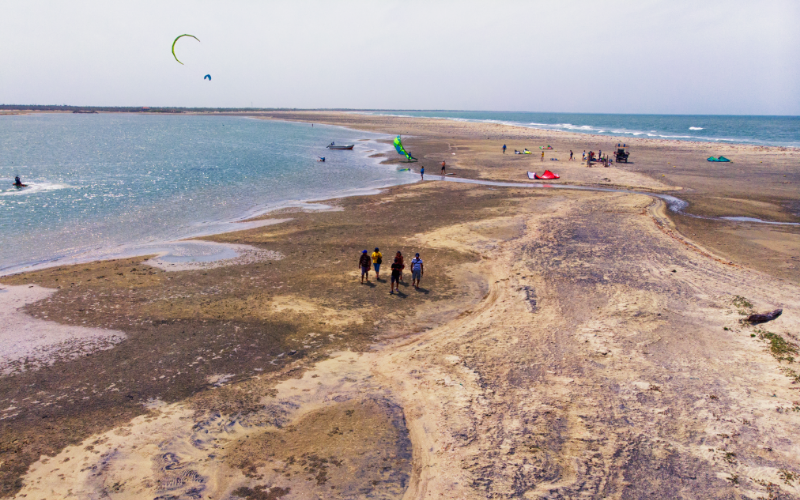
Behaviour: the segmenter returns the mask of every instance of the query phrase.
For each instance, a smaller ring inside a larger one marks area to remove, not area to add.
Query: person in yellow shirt
[[[376,275],[376,279],[379,279],[379,272],[382,261],[382,254],[379,250],[379,248],[375,248],[375,251],[371,255],[373,265]]]

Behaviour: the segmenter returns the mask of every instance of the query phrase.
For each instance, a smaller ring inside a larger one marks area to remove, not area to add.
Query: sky
[[[800,115],[800,0],[672,0],[446,1],[442,0],[294,1],[180,1],[81,1],[0,0],[0,104],[65,104],[69,105],[477,110],[612,113]],[[176,35],[194,34],[201,42],[183,37],[175,49],[184,66],[173,59],[170,49]]]

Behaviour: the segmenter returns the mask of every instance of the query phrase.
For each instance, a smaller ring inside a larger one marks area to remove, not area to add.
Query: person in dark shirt
[[[399,292],[399,282],[403,265],[396,257],[391,267],[391,278],[390,283],[391,289],[390,294],[394,294],[395,289]]]
[[[363,250],[359,260],[359,266],[361,270],[361,283],[363,284],[366,277],[366,281],[369,282],[368,277],[369,270],[371,265],[371,259],[367,252],[367,250]]]
[[[396,254],[395,259],[399,262],[400,266],[400,270],[399,281],[403,282],[403,271],[405,267],[404,262],[404,258],[401,252],[399,250]]]

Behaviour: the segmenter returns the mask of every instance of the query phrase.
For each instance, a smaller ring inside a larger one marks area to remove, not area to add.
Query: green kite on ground
[[[398,154],[405,155],[407,162],[415,162],[418,160],[411,155],[411,154],[406,151],[402,144],[400,136],[397,136],[394,140],[394,146]]]

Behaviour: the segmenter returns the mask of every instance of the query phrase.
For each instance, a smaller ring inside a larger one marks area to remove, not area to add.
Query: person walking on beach
[[[402,272],[405,266],[404,265],[404,258],[401,252],[399,251],[398,251],[395,256],[395,260],[398,261],[401,267],[400,268],[399,280],[403,282],[403,274]]]
[[[569,161],[573,161],[574,160],[573,156],[573,152],[574,151],[570,150],[570,154]]]
[[[542,151],[541,154],[541,161],[543,162],[545,154],[543,149]]]
[[[424,166],[422,166],[420,171],[421,179],[422,180],[424,180]]]
[[[399,295],[399,282],[401,275],[403,265],[401,264],[396,257],[391,266],[390,290],[390,294],[394,294],[394,290],[397,289]]]
[[[582,161],[585,161],[586,159],[586,152],[584,149],[582,156]]]
[[[367,283],[369,282],[368,277],[369,270],[370,266],[370,258],[366,249],[363,250],[359,260],[359,266],[361,270],[361,281],[362,285],[365,281],[365,277]]]
[[[505,154],[507,146],[504,144],[502,148],[503,152],[503,154]]]
[[[374,252],[371,255],[373,265],[376,275],[376,280],[379,280],[379,272],[382,261],[382,255],[378,248],[376,247]]]
[[[419,253],[416,253],[415,258],[411,262],[412,280],[412,284],[416,290],[419,288],[420,281],[422,276],[424,272],[423,263]]]
[[[445,175],[446,173],[446,162],[444,161],[442,161],[441,168],[441,175]]]

